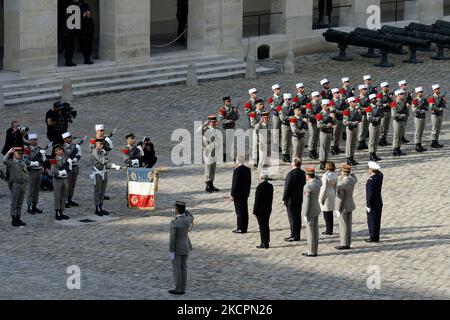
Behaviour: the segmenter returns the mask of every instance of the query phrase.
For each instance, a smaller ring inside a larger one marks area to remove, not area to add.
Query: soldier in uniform
[[[192,249],[192,245],[188,235],[189,231],[192,231],[194,218],[192,214],[186,211],[186,202],[177,201],[175,204],[175,219],[171,221],[170,228],[169,251],[169,256],[172,262],[174,279],[176,287],[174,290],[169,290],[169,294],[180,295],[186,294],[185,293],[187,282],[187,262],[189,253]]]
[[[305,94],[305,90],[304,85],[303,83],[297,83],[296,85],[297,93],[295,97],[294,96],[292,102],[300,107],[305,110],[306,105],[309,101],[309,99],[308,95]]]
[[[95,149],[96,145],[95,141],[98,139],[103,140],[103,149],[107,156],[113,149],[114,147],[112,140],[113,133],[112,133],[108,136],[105,135],[104,125],[103,124],[99,124],[95,126],[95,138],[91,139],[90,144],[90,152],[92,152],[94,148]],[[110,197],[105,194],[104,193],[103,199],[106,200],[110,200]]]
[[[338,181],[337,187],[336,206],[335,204],[337,217],[340,218],[339,226],[340,240],[340,245],[334,248],[338,250],[347,250],[351,248],[352,230],[352,212],[356,209],[353,197],[354,188],[357,182],[357,178],[351,171],[352,167],[346,163],[342,168],[342,174]]]
[[[217,163],[217,156],[220,146],[220,132],[217,128],[217,116],[213,115],[210,115],[207,122],[201,127],[197,129],[197,132],[201,132],[202,136],[202,142],[204,154],[205,168],[205,181],[206,185],[205,192],[211,193],[221,191],[214,186],[215,174]]]
[[[380,170],[381,168],[379,164],[375,162],[369,162],[369,174],[370,176],[366,184],[366,208],[368,225],[370,237],[364,241],[369,242],[379,242],[381,224],[381,220],[383,203],[381,194],[383,181],[383,175]]]
[[[349,106],[343,113],[343,123],[346,128],[347,139],[346,140],[346,152],[347,164],[354,166],[359,164],[354,159],[355,152],[358,133],[359,124],[362,118],[361,113],[358,106],[359,101],[355,97],[351,97],[347,99]]]
[[[415,115],[414,121],[415,127],[415,133],[414,137],[416,146],[415,150],[420,153],[428,150],[422,146],[422,139],[426,121],[426,114],[429,110],[429,106],[428,101],[424,95],[422,86],[415,89],[416,97],[412,101],[412,110]]]
[[[283,102],[282,108],[279,112],[279,115],[281,123],[282,145],[283,162],[288,163],[292,162],[290,152],[291,154],[292,132],[290,126],[290,120],[294,115],[294,111],[292,101],[292,95],[286,92],[283,96],[284,104]]]
[[[322,183],[319,179],[316,178],[315,169],[313,168],[306,168],[305,172],[306,174],[306,183],[303,189],[303,195],[302,212],[306,226],[308,249],[309,252],[301,254],[304,256],[309,257],[316,257],[318,253],[319,231],[319,225],[318,218],[321,212],[321,210],[318,199]]]
[[[443,118],[443,114],[444,110],[447,106],[446,105],[446,101],[445,97],[440,95],[440,84],[436,84],[432,86],[433,92],[433,96],[429,98],[430,109],[432,113],[431,117],[432,125],[432,129],[431,138],[432,142],[431,147],[434,148],[443,148],[443,144],[439,144],[439,137],[441,129]]]
[[[258,137],[259,145],[258,153],[259,155],[259,161],[258,168],[261,175],[263,170],[263,169],[268,167],[270,163],[271,152],[272,144],[272,128],[270,122],[269,115],[270,113],[264,110],[261,114],[261,119],[256,125],[254,129]]]
[[[402,90],[395,91],[396,101],[392,103],[392,113],[394,134],[393,143],[394,148],[393,153],[394,156],[402,156],[406,155],[401,149],[402,141],[402,137],[403,137],[406,126],[407,115],[409,114],[409,110],[406,104],[405,97],[405,92]]]
[[[384,117],[382,118],[381,125],[380,130],[381,128],[381,137],[379,142],[379,146],[386,146],[390,145],[387,140],[387,136],[388,134],[391,121],[391,105],[393,101],[393,96],[390,92],[389,82],[383,82],[380,84],[381,90],[382,98],[380,103],[383,108],[384,113]]]
[[[255,102],[256,107],[255,111],[251,112],[249,115],[250,122],[250,126],[253,130],[252,135],[252,158],[254,163],[254,167],[257,168],[260,160],[259,152],[259,138],[257,133],[255,129],[256,125],[261,121],[261,114],[264,110],[264,104],[263,100],[257,99]]]
[[[380,129],[381,121],[384,115],[384,111],[381,105],[382,95],[373,93],[369,97],[371,103],[366,109],[367,119],[369,123],[369,151],[370,161],[381,161],[382,159],[377,156],[377,151],[380,134]]]
[[[108,215],[109,213],[103,209],[103,204],[104,196],[108,181],[108,177],[106,169],[115,169],[120,171],[121,167],[113,163],[109,163],[108,154],[103,148],[105,143],[105,139],[95,139],[95,148],[91,150],[91,163],[93,167],[93,171],[90,176],[91,179],[94,185],[94,202],[96,207],[95,214],[99,216]]]
[[[378,92],[377,87],[375,86],[373,86],[373,82],[372,77],[371,75],[365,75],[363,78],[364,82],[367,87],[367,94],[369,95],[373,94],[377,94]]]
[[[333,98],[330,102],[330,111],[335,114],[336,120],[333,130],[333,137],[331,147],[331,155],[338,155],[343,152],[339,148],[344,130],[343,121],[343,112],[346,108],[346,102],[345,93],[343,89],[334,88],[332,90]]]
[[[249,90],[250,99],[249,100],[245,105],[245,112],[248,118],[249,118],[249,123],[251,127],[251,123],[250,114],[256,110],[256,100],[260,100],[257,98],[257,94],[258,92],[256,88],[253,88]]]
[[[342,89],[344,89],[344,93],[346,99],[347,98],[354,96],[354,91],[350,86],[350,79],[349,77],[345,77],[341,79],[342,83],[343,84]]]
[[[223,161],[225,162],[231,159],[227,155],[231,156],[231,154],[234,154],[233,141],[234,143],[234,133],[236,122],[240,117],[239,112],[237,108],[232,106],[230,97],[223,97],[224,106],[219,110],[218,120],[222,127],[223,131]]]
[[[326,99],[331,100],[332,98],[332,93],[330,89],[330,84],[328,79],[322,79],[320,82],[320,83],[322,87],[320,93],[322,99]]]
[[[23,147],[12,147],[5,155],[3,158],[3,164],[7,167],[10,176],[9,179],[11,194],[11,199],[10,214],[12,218],[12,227],[22,227],[26,225],[21,219],[21,213],[26,190],[27,186],[28,174],[27,167],[25,163],[22,159],[23,153]]]
[[[43,176],[43,168],[45,159],[45,150],[41,150],[41,149],[38,145],[37,137],[39,136],[35,133],[29,133],[28,136],[29,146],[24,150],[24,154],[23,159],[27,166],[28,174],[29,174],[28,181],[28,195],[27,199],[28,209],[28,213],[33,215],[37,213],[43,213],[37,206],[39,199],[39,193]]]
[[[333,126],[335,125],[336,119],[335,114],[330,111],[329,106],[330,101],[327,99],[322,99],[322,111],[316,115],[317,126],[320,131],[320,154],[319,159],[321,164],[320,169],[325,171],[325,163],[327,162],[329,155],[331,146],[331,142],[333,137]]]
[[[276,141],[273,141],[274,145],[275,143],[274,148],[278,148],[280,153],[282,151],[280,146],[281,140],[281,133],[280,135],[281,127],[281,123],[279,113],[284,102],[281,93],[281,88],[279,84],[272,85],[273,96],[268,99],[268,103],[269,103],[272,114],[272,127],[275,132]]]
[[[320,93],[317,91],[311,93],[312,101],[306,105],[306,113],[309,121],[308,125],[309,131],[309,141],[308,139],[309,157],[312,159],[318,159],[319,157],[317,150],[319,139],[319,130],[317,124],[316,115],[320,113],[322,109],[320,101]]]
[[[127,145],[122,149],[123,159],[126,167],[140,167],[141,165],[142,159],[144,155],[144,151],[142,145],[136,145],[136,141],[135,136],[133,133],[131,133],[127,135],[126,136]]]
[[[302,159],[303,152],[305,147],[305,135],[308,128],[308,119],[306,118],[306,114],[302,114],[302,110],[300,105],[294,105],[294,116],[290,120],[290,126],[292,133],[293,157],[293,158],[297,158]]]
[[[72,166],[65,155],[64,147],[58,144],[53,146],[53,150],[54,158],[50,161],[51,165],[51,169],[50,172],[53,176],[54,194],[54,199],[55,219],[59,221],[64,219],[65,220],[70,218],[63,213],[65,208],[66,201],[68,197],[68,175],[72,168]]]
[[[367,142],[366,144],[366,139],[368,132],[368,125],[367,116],[365,111],[366,109],[370,104],[370,100],[368,96],[368,86],[364,84],[359,86],[359,92],[360,90],[359,98],[359,102],[362,118],[359,124],[358,137],[358,146],[357,150],[364,150],[368,149]]]
[[[413,97],[412,96],[412,92],[408,92],[407,89],[408,84],[406,80],[403,80],[398,82],[400,90],[403,90],[405,94],[405,102],[408,109],[409,110],[413,109],[412,108],[412,101]],[[402,137],[401,138],[403,143],[405,144],[411,142],[405,138],[405,132],[404,132]],[[405,124],[405,128],[406,128],[409,117],[409,112],[408,112],[406,117]]]
[[[70,208],[71,206],[76,207],[80,205],[73,201],[74,191],[76,186],[77,180],[79,173],[79,166],[78,164],[81,158],[82,154],[81,148],[80,144],[73,143],[73,139],[70,132],[65,132],[62,136],[64,143],[63,147],[65,152],[65,156],[67,157],[67,161],[71,163],[72,168],[68,175],[68,197],[67,201],[65,205],[66,208]]]

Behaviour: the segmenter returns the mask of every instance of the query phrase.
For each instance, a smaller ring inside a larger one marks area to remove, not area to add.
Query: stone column
[[[221,17],[221,50],[231,53],[231,51],[240,51],[242,46],[243,28],[243,0],[222,0]]]
[[[440,19],[443,17],[443,0],[417,0],[419,9],[419,19],[421,23],[427,24],[431,24]]]
[[[188,50],[211,51],[217,51],[220,46],[221,40],[221,0],[190,0],[189,3],[188,28]]]
[[[120,62],[132,59],[147,59],[150,55],[150,0],[100,0],[100,59]]]
[[[404,20],[417,20],[419,17],[419,5],[417,0],[412,1],[406,2],[404,4]]]
[[[275,14],[270,16],[270,34],[284,34],[286,31],[286,12],[287,14],[286,7],[286,1],[290,1],[288,0],[271,0],[271,13],[277,13],[281,12],[283,14]]]
[[[4,66],[4,70],[20,72],[35,71],[39,70],[45,71],[57,68],[57,0],[4,0]]]
[[[349,5],[352,7],[342,7],[338,9],[332,9],[335,10],[339,10],[339,26],[353,26],[354,24],[354,1],[352,0],[341,0],[339,5],[344,6]]]
[[[376,5],[380,8],[380,0],[353,0],[353,6],[352,4],[354,15],[354,21],[355,27],[358,27],[367,28],[367,20],[370,16],[367,12],[368,7],[372,5]]]
[[[298,38],[307,37],[312,35],[313,15],[312,17],[313,9],[313,0],[285,0],[285,31],[288,38]]]

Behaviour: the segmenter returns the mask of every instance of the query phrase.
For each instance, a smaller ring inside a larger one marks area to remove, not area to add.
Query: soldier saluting
[[[29,146],[24,150],[23,160],[27,166],[29,176],[28,183],[28,196],[27,200],[28,206],[28,213],[32,214],[41,213],[43,212],[37,206],[39,198],[39,193],[43,175],[43,169],[45,158],[45,150],[41,150],[41,149],[37,144],[38,135],[35,133],[28,133]]]
[[[205,165],[205,181],[206,185],[205,192],[211,193],[221,191],[214,186],[215,174],[217,163],[217,149],[220,148],[219,141],[220,143],[220,132],[217,128],[217,115],[210,115],[207,122],[201,127],[197,129],[197,132],[201,132],[202,136],[203,153],[204,157]]]
[[[135,135],[131,133],[127,135],[126,136],[127,144],[124,149],[122,149],[123,158],[124,160],[125,166],[130,167],[140,167],[144,153],[143,149],[141,145],[136,145],[136,142]]]
[[[236,121],[241,117],[237,108],[238,107],[233,107],[231,103],[231,99],[229,96],[223,98],[224,106],[219,109],[219,113],[218,120],[221,124],[223,131],[223,160],[225,163],[228,159],[227,154],[230,155],[233,153],[232,147],[234,139],[234,130],[236,125]]]

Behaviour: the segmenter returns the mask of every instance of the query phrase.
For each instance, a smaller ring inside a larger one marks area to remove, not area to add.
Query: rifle
[[[72,159],[76,157],[78,153],[78,149],[76,147],[69,156],[69,159]],[[85,137],[77,144],[80,146],[84,143],[87,138],[87,136],[83,136]]]
[[[447,90],[444,95],[441,96],[441,100],[438,106],[436,107],[440,108],[444,108],[446,109],[447,107],[445,99],[444,99],[447,93]]]
[[[111,138],[113,137],[117,130],[117,128],[115,128],[110,134],[108,137]]]

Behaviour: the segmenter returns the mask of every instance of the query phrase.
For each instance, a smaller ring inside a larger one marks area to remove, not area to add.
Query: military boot
[[[59,210],[60,216],[61,219],[66,220],[70,219],[70,217],[65,215],[64,215],[62,210]]]
[[[375,162],[382,161],[382,158],[378,157],[379,156],[375,153],[373,153],[373,154],[375,161]]]
[[[103,216],[103,214],[99,206],[96,206],[95,213],[95,215],[99,216]]]
[[[20,227],[19,222],[18,224],[16,216],[12,216],[12,221],[11,223],[13,227]]]
[[[20,227],[21,226],[26,226],[26,223],[21,220],[20,215],[16,215],[16,220]]]
[[[422,151],[420,152],[424,152],[428,150],[422,146],[422,143],[420,143],[419,146]]]
[[[211,187],[211,183],[210,182],[206,182],[206,186],[205,191],[209,193],[212,193],[213,191]]]
[[[44,212],[38,208],[37,209],[37,205],[35,202],[32,207],[32,209],[35,213],[39,213],[40,214]]]
[[[63,220],[62,219],[62,218],[59,213],[59,210],[55,210],[55,219],[59,221]]]
[[[369,161],[370,160],[371,161],[375,161],[376,162],[377,161],[375,157],[375,153],[370,153]]]
[[[36,213],[33,209],[31,205],[29,203],[28,207],[27,212],[32,215],[34,215]]]
[[[100,211],[101,211],[102,215],[109,215],[109,212],[103,209],[102,205],[103,207],[102,203],[99,207]]]
[[[415,151],[420,153],[423,152],[421,148],[420,149],[420,144],[418,144],[420,143],[416,144],[415,150],[417,150]]]
[[[359,141],[359,143],[357,149],[358,150],[360,151],[365,149],[364,146],[364,141]]]
[[[402,143],[406,144],[410,142],[410,141],[406,139],[404,135],[402,137]]]

